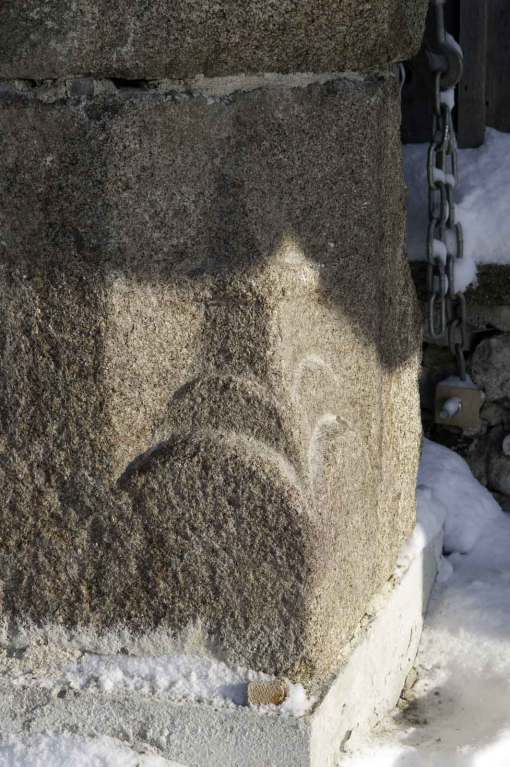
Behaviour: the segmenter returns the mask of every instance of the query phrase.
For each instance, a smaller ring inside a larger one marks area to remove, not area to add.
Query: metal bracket
[[[481,427],[480,410],[483,403],[483,396],[481,391],[475,387],[457,385],[444,382],[438,384],[436,391],[435,406],[435,423],[445,426],[454,426],[460,428],[464,431],[478,431]]]

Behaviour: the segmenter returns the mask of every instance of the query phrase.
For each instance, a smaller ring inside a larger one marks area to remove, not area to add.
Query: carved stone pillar
[[[150,11],[121,13],[114,3],[85,4],[82,18],[66,3],[27,4],[4,11],[3,31],[25,29],[16,46],[1,46],[0,74],[9,78],[0,94],[0,183],[2,188],[0,255],[0,377],[1,589],[3,610],[11,619],[147,631],[159,625],[178,635],[197,623],[227,661],[299,680],[322,680],[337,669],[341,650],[363,616],[370,598],[392,574],[399,548],[414,526],[414,493],[420,434],[416,379],[420,344],[418,311],[403,253],[404,193],[400,161],[399,84],[394,70],[355,76],[321,74],[182,81],[197,74],[224,75],[246,71],[317,72],[380,67],[405,56],[418,46],[426,3],[260,3],[194,3],[153,3]],[[124,78],[154,78],[149,82],[119,82]],[[97,79],[68,79],[85,73]],[[40,84],[25,78],[56,79]]]

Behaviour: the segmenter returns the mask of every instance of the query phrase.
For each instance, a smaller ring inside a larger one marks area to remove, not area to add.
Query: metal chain
[[[454,89],[462,77],[463,67],[463,51],[452,36],[447,33],[445,22],[445,0],[430,0],[433,16],[433,38],[427,41],[427,53],[434,80],[434,100],[433,135],[428,154],[429,219],[427,242],[428,331],[433,340],[447,335],[449,347],[457,362],[459,377],[466,380],[466,368],[463,350],[467,345],[465,295],[455,290],[455,265],[463,256],[463,230],[455,215],[455,189],[458,178],[458,149],[452,114],[454,106]]]

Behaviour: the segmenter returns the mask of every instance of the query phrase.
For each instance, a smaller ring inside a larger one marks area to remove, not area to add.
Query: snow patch
[[[116,655],[111,656],[85,655],[78,663],[70,666],[65,672],[63,681],[76,690],[96,688],[105,693],[111,693],[117,690],[135,691],[144,694],[170,698],[177,701],[198,702],[206,701],[221,706],[247,706],[247,684],[252,681],[271,681],[271,676],[237,667],[233,669],[221,662],[206,657],[182,655],[155,657],[149,656],[139,657]],[[283,715],[302,716],[309,710],[313,702],[307,695],[301,684],[288,684],[289,694],[284,703],[277,707],[260,707]]]
[[[43,735],[24,739],[15,739],[8,743],[0,745],[0,767],[182,767],[176,763],[165,760],[155,755],[138,753],[119,742],[106,737],[91,739],[72,736],[59,736]]]
[[[418,509],[425,507],[426,513],[445,520],[444,539],[444,548],[446,553],[458,552],[465,553],[471,551],[483,532],[488,521],[500,519],[503,513],[491,494],[474,478],[468,465],[459,455],[444,447],[428,440],[424,440],[422,459],[418,479]]]
[[[459,150],[459,180],[455,191],[457,216],[464,229],[464,259],[456,263],[456,289],[463,291],[476,280],[478,264],[510,264],[510,217],[508,213],[508,190],[510,186],[510,134],[500,132],[487,128],[485,144],[477,149]],[[426,247],[428,220],[427,143],[404,146],[404,171],[409,192],[408,209],[408,256],[413,261],[427,260]]]
[[[510,760],[510,516],[502,512],[490,494],[475,480],[463,458],[444,447],[425,440],[419,478],[418,503],[438,520],[445,512],[446,552],[453,552],[443,560],[428,612],[416,665],[419,679],[413,690],[409,708],[386,719],[369,738],[352,744],[352,753],[340,759],[342,767],[508,767]]]

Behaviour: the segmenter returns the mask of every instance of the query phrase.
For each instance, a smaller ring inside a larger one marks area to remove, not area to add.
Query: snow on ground
[[[141,692],[145,694],[169,697],[175,700],[208,701],[217,705],[247,706],[247,684],[251,681],[269,681],[273,677],[238,667],[232,668],[223,663],[208,657],[179,655],[158,657],[147,656],[143,657],[115,655],[105,656],[87,654],[76,664],[67,669],[64,677],[72,689],[84,689],[93,685],[107,693],[121,689]],[[279,715],[303,716],[313,703],[313,699],[308,698],[302,684],[289,684],[287,700],[277,709]]]
[[[110,738],[87,739],[74,736],[53,737],[49,735],[42,735],[22,740],[13,740],[11,743],[0,745],[0,767],[180,767],[176,763],[166,761],[155,755],[140,754],[120,743]]]
[[[508,207],[508,190],[510,186],[510,134],[487,129],[485,145],[477,149],[459,150],[459,183],[456,190],[457,214],[464,227],[465,251],[464,262],[456,268],[457,288],[462,291],[476,278],[477,264],[498,263],[510,263],[510,217]],[[410,260],[426,260],[426,245],[428,217],[428,187],[426,173],[428,145],[420,144],[404,146],[404,169],[409,192],[408,211],[408,252]]]
[[[385,720],[370,737],[347,744],[352,751],[341,759],[341,767],[510,767],[510,515],[504,514],[487,490],[476,481],[462,458],[448,449],[425,440],[418,484],[418,527],[403,551],[398,565],[404,566],[444,524],[446,553],[432,598],[416,664],[419,679],[408,697],[408,705]],[[121,688],[137,689],[149,694],[224,699],[226,706],[241,702],[250,672],[231,670],[206,658],[140,658],[116,655],[110,657],[87,655],[66,670],[66,681],[74,688],[96,685],[106,692]],[[0,746],[0,767],[179,767],[150,753],[141,754],[108,737],[91,740],[74,736],[53,737],[49,734],[16,740]],[[296,695],[293,713],[299,713],[303,699]]]
[[[445,510],[446,555],[431,601],[417,661],[419,680],[412,692],[408,708],[387,719],[365,743],[352,744],[358,749],[341,761],[343,767],[508,767],[510,763],[510,516],[502,512],[488,491],[475,480],[463,459],[446,448],[426,441],[419,478],[418,503],[428,508],[430,515],[441,516],[441,508]]]

